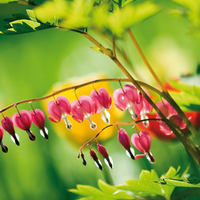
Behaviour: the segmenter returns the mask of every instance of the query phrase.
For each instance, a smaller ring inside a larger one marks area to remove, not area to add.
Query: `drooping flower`
[[[140,133],[138,134],[136,133],[132,135],[131,139],[132,143],[137,149],[143,153],[144,154],[139,154],[135,156],[136,159],[146,156],[150,163],[155,163],[155,160],[151,152],[150,153],[151,142],[151,138],[148,132],[144,131],[140,131]]]
[[[9,116],[5,116],[1,121],[1,123],[3,127],[11,136],[12,141],[17,145],[19,146],[20,145],[19,141],[19,137],[15,132],[14,126],[12,121],[10,117]]]
[[[154,121],[149,121],[149,126],[147,127],[145,127],[143,123],[141,123],[137,124],[137,127],[141,130],[147,131],[152,137],[155,137],[163,140],[168,140],[175,139],[176,137],[174,133],[168,131],[163,132],[160,128],[160,121],[156,121],[152,120]],[[199,124],[200,118],[200,112],[194,111],[188,111],[184,112],[187,117],[191,122],[196,129],[199,129],[200,127],[200,122]],[[165,82],[164,85],[164,86],[169,92],[174,93],[181,93],[181,90],[179,90],[173,87],[169,82]],[[154,113],[148,113],[146,114],[149,119],[154,119],[156,118],[156,114]],[[189,133],[189,129],[186,127],[184,130],[185,133]]]
[[[121,144],[126,150],[126,154],[131,158],[134,160],[135,160],[135,153],[133,148],[131,148],[130,144],[130,140],[128,135],[126,131],[122,128],[118,131],[118,140]]]
[[[113,95],[113,99],[114,99],[116,103],[115,102],[116,107],[123,111],[127,109],[129,109],[129,111],[133,119],[136,120],[137,118],[137,116],[133,108],[134,105],[139,103],[141,102],[142,94],[139,92],[137,90],[134,86],[128,84],[123,87],[123,89],[118,89],[114,91]]]
[[[134,109],[136,114],[141,117],[141,120],[148,119],[148,116],[145,114],[150,113],[151,113],[153,109],[153,108],[150,103],[146,100],[146,97],[145,99],[143,95],[141,101],[141,102],[137,104],[134,104]],[[144,126],[147,127],[149,126],[149,121],[143,121]],[[150,95],[146,92],[148,96]]]
[[[91,92],[90,96],[93,101],[94,101],[97,108],[96,109],[96,113],[101,112],[101,117],[104,122],[108,124],[110,123],[110,113],[106,110],[110,108],[111,108],[112,99],[109,95],[106,89],[102,88],[101,87],[98,91],[94,90]]]
[[[94,161],[96,166],[101,170],[103,169],[101,162],[98,158],[94,150],[90,150],[89,152],[91,157]]]
[[[109,166],[111,168],[113,168],[113,163],[112,159],[107,152],[104,146],[99,144],[98,142],[97,144],[97,148],[99,152],[104,158],[104,160],[108,167]]]
[[[71,114],[71,106],[68,99],[64,96],[60,96],[58,97],[57,97],[56,101],[52,100],[48,102],[47,106],[47,110],[48,112],[51,116],[48,117],[50,120],[56,123],[61,122],[59,121],[63,118],[65,122],[67,129],[71,130],[72,129],[72,125],[69,121],[67,117],[67,116]]]
[[[40,129],[40,133],[47,141],[48,139],[48,131],[46,127],[45,126],[45,116],[42,110],[38,109],[34,110],[29,111],[32,117],[32,122]]]
[[[32,118],[30,113],[26,110],[21,110],[20,113],[15,113],[12,117],[13,124],[20,129],[24,130],[26,131],[28,135],[30,140],[33,141],[35,141],[36,137],[35,136],[31,131],[30,129],[32,121]]]
[[[2,127],[0,125],[0,144],[2,152],[7,153],[8,151],[8,150],[7,146],[3,144],[2,139],[3,139],[3,135],[4,131]]]
[[[176,125],[181,129],[185,129],[186,127],[186,125],[183,120],[181,116],[179,115],[178,114],[176,110],[171,106],[167,100],[163,99],[163,101],[161,101],[156,104],[157,106],[165,116],[168,119]],[[169,135],[173,133],[172,131],[167,125],[164,121],[160,121],[159,124],[160,122],[160,127],[161,131],[165,133],[167,135]],[[156,114],[157,118],[161,119],[160,118],[160,117],[157,112]]]
[[[97,126],[90,118],[91,115],[95,114],[95,110],[94,103],[90,97],[86,95],[83,95],[77,100],[72,101],[71,106],[72,112],[72,116],[76,121],[80,122],[80,123],[84,121],[84,119],[88,119],[89,120],[91,129],[96,129],[97,127]]]
[[[89,140],[90,139],[94,136],[94,131],[92,130],[91,129],[89,125],[87,127],[87,119],[85,123],[80,123],[75,120],[70,120],[71,116],[67,116],[70,121],[73,127],[71,131],[66,131],[66,127],[64,123],[59,123],[59,125],[55,124],[56,123],[52,124],[52,127],[55,133],[56,133],[63,138],[64,138],[69,142],[78,147]],[[53,87],[48,91],[47,95],[52,94],[54,90],[55,91],[78,85],[95,80],[99,79],[103,79],[107,78],[106,76],[99,73],[90,73],[92,74],[88,74],[85,76],[73,77],[68,80],[65,82],[59,82],[53,85]],[[110,123],[114,122],[119,121],[125,113],[120,111],[116,106],[111,106],[110,110],[106,110],[110,113],[111,118]],[[100,134],[98,137],[98,142],[104,141],[114,136],[116,132],[116,126],[112,126],[108,129],[104,129],[104,134]],[[100,113],[91,116],[92,121],[96,123],[97,121],[98,125],[96,130],[99,131],[105,127],[105,122],[101,119],[101,115]],[[113,90],[108,82],[102,81],[104,82],[95,82],[95,89],[98,91],[101,87],[105,88],[108,92],[109,94],[113,94]],[[90,94],[92,90],[91,84],[87,85],[85,85],[85,86],[78,89],[78,96],[86,95],[90,96]],[[70,102],[71,102],[76,99],[75,98],[74,92],[68,91],[66,91],[62,93],[62,95],[67,97]],[[41,103],[42,103],[43,111],[46,112],[47,110],[47,105],[49,101],[48,99],[44,99]],[[47,114],[48,116],[48,113],[44,113]]]

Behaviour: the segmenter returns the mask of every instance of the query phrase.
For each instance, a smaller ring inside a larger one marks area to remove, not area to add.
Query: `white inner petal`
[[[131,152],[133,156],[135,156],[135,152],[133,148],[131,146],[130,151]],[[131,157],[130,153],[126,150],[126,152],[127,156],[131,158]]]
[[[114,167],[112,158],[109,156],[108,158],[111,164],[112,164],[112,168],[110,165],[107,159],[105,158],[104,157],[104,161],[109,168],[112,169]]]
[[[72,125],[68,119],[67,118],[67,114],[63,114],[62,117],[63,118],[66,125],[66,127],[69,131],[70,130],[72,129]]]
[[[19,144],[19,138],[18,134],[15,133],[15,137]],[[11,136],[11,140],[16,144],[16,142],[13,136]]]
[[[90,124],[90,128],[94,130],[98,127],[97,126],[90,118],[91,117],[87,117],[88,121],[89,119]]]
[[[100,168],[96,161],[94,161],[95,165],[100,169]],[[98,162],[101,166],[102,168],[102,164],[100,160],[98,160]]]
[[[104,122],[108,124],[110,123],[110,113],[105,109],[104,108],[101,112],[101,117]]]
[[[129,107],[129,111],[131,115],[132,119],[136,120],[137,118],[137,116],[132,107]]]
[[[147,128],[149,125],[149,121],[147,120],[148,121],[143,121],[143,125]],[[141,120],[148,119],[148,116],[144,114],[141,115]]]

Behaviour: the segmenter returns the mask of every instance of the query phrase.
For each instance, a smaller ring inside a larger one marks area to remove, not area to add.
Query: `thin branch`
[[[156,81],[161,88],[164,92],[167,92],[166,88],[165,88],[160,80],[156,74],[148,61],[145,56],[139,45],[136,40],[129,27],[128,29],[128,33],[131,39],[140,55],[147,67]]]
[[[115,40],[116,42],[115,37],[116,36],[113,36],[113,56],[116,57],[115,44]]]
[[[80,85],[75,85],[61,89],[60,90],[54,91],[50,94],[39,98],[29,99],[17,102],[6,107],[0,110],[0,114],[1,113],[12,107],[14,107],[17,103],[17,105],[29,102],[33,102],[47,99],[53,97],[58,94],[62,93],[66,91],[83,87],[87,85],[99,82],[108,82],[106,81],[113,82],[118,82],[120,80],[122,82],[130,82],[130,80],[126,78],[105,78],[103,79],[98,79],[86,82],[87,83],[78,84]],[[162,95],[162,93],[160,91],[153,87],[143,82],[139,81],[138,81],[141,85],[142,86],[146,88],[151,90],[160,95]]]

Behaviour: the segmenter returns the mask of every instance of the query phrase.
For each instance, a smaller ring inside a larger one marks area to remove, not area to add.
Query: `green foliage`
[[[51,1],[47,1],[43,4],[39,6],[35,7],[34,12],[35,13],[33,17],[29,15],[31,22],[27,23],[25,20],[14,22],[18,24],[18,28],[13,27],[13,23],[10,24],[12,28],[10,28],[6,31],[2,31],[2,33],[6,34],[21,33],[39,30],[35,27],[40,27],[40,29],[52,27],[50,26],[54,25],[61,28],[69,29],[82,28],[86,27],[95,29],[101,29],[104,31],[115,34],[117,36],[121,37],[126,30],[128,28],[139,23],[155,14],[160,10],[158,6],[148,1],[137,5],[130,4],[135,0],[112,1],[100,1],[90,0],[86,1],[82,0],[67,1],[63,0],[53,0]],[[38,18],[35,22],[34,18]],[[20,31],[18,29],[20,25]],[[35,23],[32,22],[33,20]]]
[[[179,8],[176,9],[171,11],[171,14],[175,16],[181,17],[185,17],[189,19],[192,24],[191,28],[190,26],[190,31],[191,33],[195,33],[199,35],[200,37],[200,1],[198,0],[172,0],[179,5]]]
[[[100,190],[96,188],[91,186],[81,185],[77,185],[77,189],[70,189],[69,191],[83,196],[87,196],[85,198],[81,198],[79,199],[90,200],[102,200],[106,199],[110,200],[115,199],[134,199],[132,196],[127,194],[126,192],[119,190],[113,186],[110,186],[110,185],[106,183],[101,180],[98,181],[98,185],[100,189]]]
[[[7,30],[0,31],[0,34],[4,34],[8,35],[26,33],[31,32],[43,29],[49,28],[54,26],[54,24],[46,23],[45,24],[40,21],[38,21],[34,13],[34,11],[30,10],[27,9],[27,15],[19,14],[13,14],[13,17],[15,18],[8,18],[3,20],[10,23],[6,26]]]
[[[190,110],[193,111],[200,111],[200,87],[196,85],[189,85],[185,83],[181,82],[171,81],[170,83],[176,88],[182,91],[181,93],[174,93],[172,92],[170,93],[171,95],[178,104],[184,109]],[[200,79],[199,75],[194,75],[194,79],[200,80]]]
[[[154,170],[148,171],[143,169],[140,175],[140,180],[135,179],[131,179],[125,180],[126,185],[111,186],[100,180],[99,179],[98,185],[100,190],[96,188],[89,186],[81,185],[77,185],[77,189],[70,189],[69,191],[87,197],[79,199],[90,199],[94,200],[109,199],[130,199],[141,198],[166,199],[170,199],[171,195],[175,188],[175,187],[179,187],[194,188],[200,187],[200,183],[195,179],[191,179],[186,177],[189,167],[181,174],[180,172],[180,168],[176,169],[172,167],[170,167],[166,174],[158,178],[158,176]],[[129,195],[130,191],[132,195]]]

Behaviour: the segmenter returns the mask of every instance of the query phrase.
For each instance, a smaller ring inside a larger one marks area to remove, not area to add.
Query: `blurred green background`
[[[0,104],[1,108],[21,100],[44,96],[56,82],[64,81],[76,76],[83,76],[93,72],[98,73],[103,73],[110,77],[118,77],[123,76],[117,67],[105,56],[89,48],[92,44],[79,34],[67,31],[56,29],[50,29],[32,33],[10,36],[0,35]],[[9,152],[6,154],[0,152],[0,200],[23,200],[27,199],[31,200],[46,199],[50,200],[77,199],[76,195],[68,192],[67,189],[71,188],[75,188],[76,184],[88,184],[96,186],[98,179],[104,179],[102,172],[95,166],[93,162],[85,152],[86,159],[88,163],[86,167],[82,165],[81,160],[77,160],[78,149],[70,144],[70,141],[66,141],[56,135],[51,126],[51,123],[47,119],[46,126],[49,130],[49,141],[45,141],[39,134],[38,128],[33,125],[31,129],[35,133],[37,138],[35,142],[29,141],[26,133],[16,128],[17,132],[20,137],[20,147],[16,146],[10,139],[9,135],[5,133],[3,142],[9,147]],[[169,15],[169,8],[176,8],[177,5],[167,0],[159,1],[155,1],[162,6],[163,10],[154,16],[140,24],[132,30],[142,49],[162,81],[185,74],[194,72],[199,61],[199,50],[200,42],[198,38],[187,34],[187,30],[190,25],[189,20],[182,18],[175,18]],[[175,141],[167,142],[153,139],[151,150],[156,159],[156,164],[152,165],[144,158],[134,162],[127,157],[123,148],[118,143],[116,136],[104,143],[114,162],[114,169],[108,171],[111,175],[115,184],[123,184],[125,179],[132,178],[138,178],[142,169],[154,169],[160,175],[166,172],[171,165],[177,168],[180,164],[183,171],[189,163],[187,155],[182,145]],[[149,83],[154,84],[153,79],[146,69],[141,59],[127,35],[124,42],[127,52],[131,56],[135,69],[140,75],[142,79]],[[25,9],[30,8],[30,6],[11,4],[0,4],[0,23],[1,27],[5,25],[4,18],[10,17],[14,13],[25,13]],[[20,109],[26,109],[30,110],[30,105],[24,104],[17,107]],[[3,114],[11,116],[16,110],[13,108]],[[134,132],[130,127],[126,127],[130,135]],[[40,102],[34,104],[34,107],[40,107]],[[130,121],[129,114],[124,120]],[[99,38],[100,42],[106,43]]]

